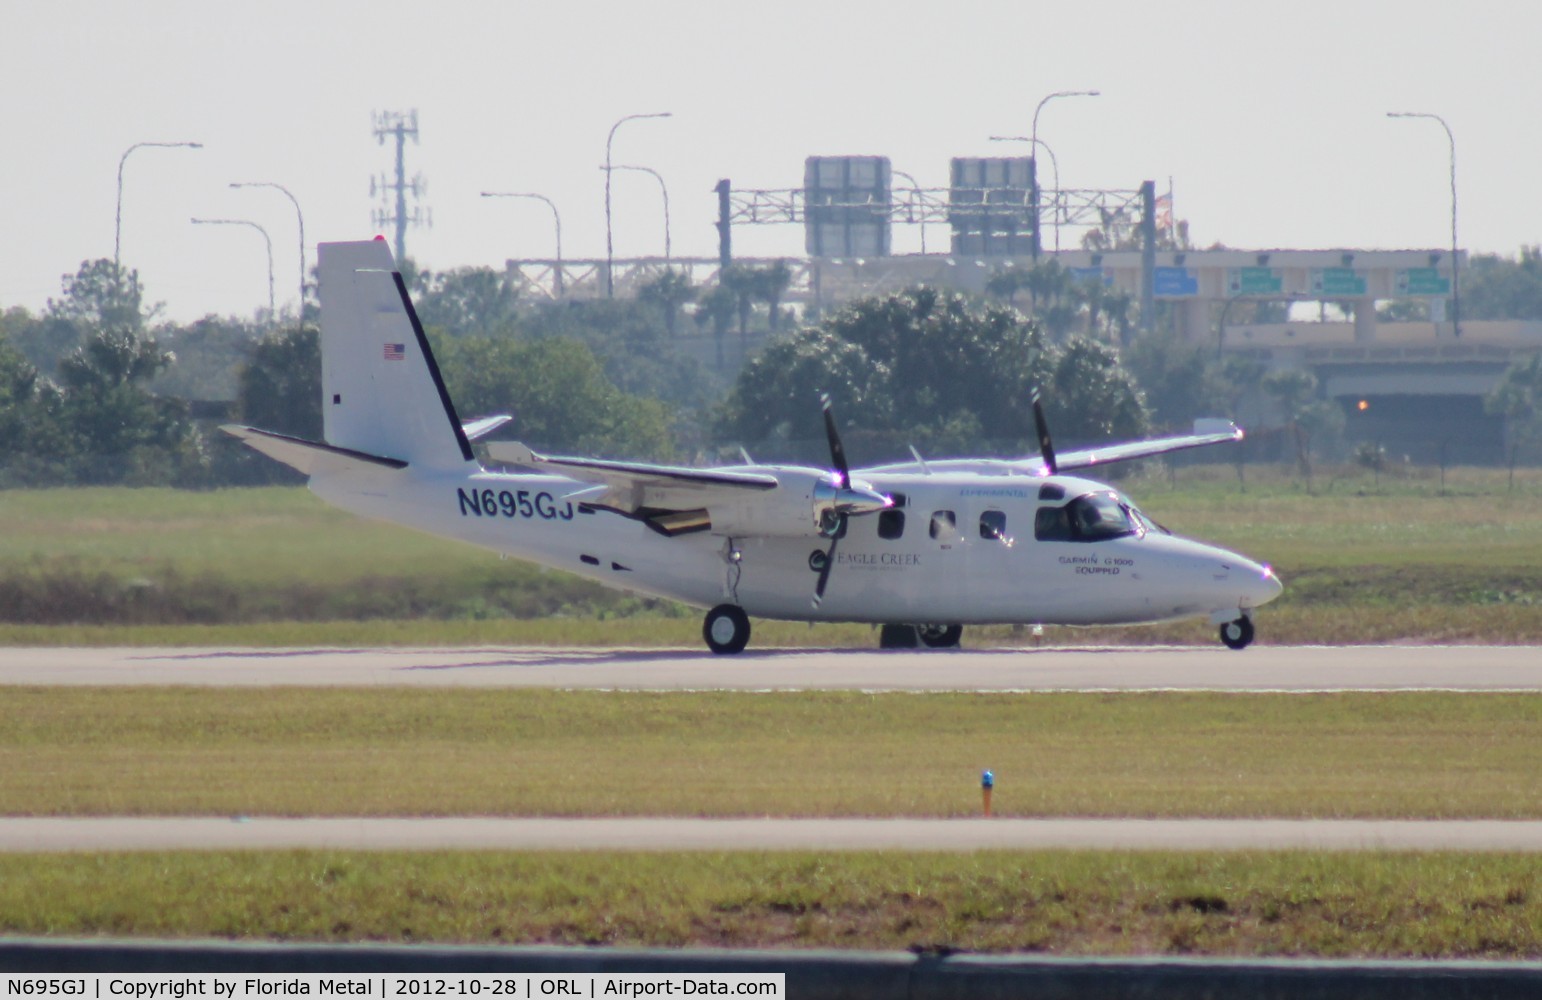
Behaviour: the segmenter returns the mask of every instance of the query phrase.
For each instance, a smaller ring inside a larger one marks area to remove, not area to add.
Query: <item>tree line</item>
[[[1283,453],[1309,472],[1311,451],[1343,429],[1343,412],[1320,394],[1310,371],[1268,372],[1253,362],[1182,341],[1169,331],[1134,337],[1136,305],[1126,293],[1073,277],[1053,263],[998,271],[981,297],[924,286],[858,300],[800,323],[781,305],[791,277],[787,266],[734,267],[709,289],[693,287],[683,272],[663,270],[625,298],[555,302],[538,300],[503,273],[480,267],[433,272],[407,262],[402,266],[452,396],[464,417],[512,412],[510,433],[543,450],[691,462],[717,460],[747,446],[761,458],[821,461],[820,392],[833,396],[852,451],[864,463],[904,458],[912,447],[935,455],[970,453],[1023,454],[1034,450],[1031,396],[1040,389],[1058,441],[1075,444],[1183,429],[1201,415],[1256,419],[1264,405],[1281,426]],[[37,315],[15,307],[0,315],[0,485],[165,484],[194,487],[290,480],[287,472],[217,433],[217,423],[232,419],[312,439],[321,436],[319,350],[312,314],[274,326],[211,316],[186,325],[164,321],[161,307],[147,303],[137,273],[104,259],[83,262]],[[1542,319],[1542,252],[1533,246],[1514,259],[1477,255],[1463,279],[1464,316]],[[1542,361],[1508,375],[1489,403],[1542,440]],[[769,336],[764,349],[735,372],[724,365],[724,338],[737,330],[741,351],[752,328]],[[714,349],[690,350],[680,332],[692,324]]]

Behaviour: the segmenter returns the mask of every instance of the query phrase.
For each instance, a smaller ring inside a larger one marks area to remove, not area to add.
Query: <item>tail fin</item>
[[[455,411],[402,278],[384,240],[320,244],[319,277],[324,434],[326,443],[338,449],[399,460],[419,469],[457,469],[474,460],[469,440]]]

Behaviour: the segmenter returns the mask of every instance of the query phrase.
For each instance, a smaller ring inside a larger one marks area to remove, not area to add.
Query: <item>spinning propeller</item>
[[[1048,474],[1053,475],[1057,472],[1056,458],[1047,423],[1040,400],[1040,390],[1036,387],[1033,391],[1031,398],[1040,454]]]
[[[894,505],[892,499],[870,489],[852,485],[849,467],[833,415],[831,399],[827,393],[821,393],[821,401],[826,432],[831,454],[833,486],[824,482],[815,486],[815,500],[821,507],[820,532],[830,538],[830,545],[824,554],[812,602],[813,607],[819,608],[835,562],[837,545],[844,531],[849,516],[879,512]]]

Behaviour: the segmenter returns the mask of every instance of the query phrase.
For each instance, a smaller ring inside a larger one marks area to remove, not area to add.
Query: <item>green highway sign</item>
[[[1329,298],[1357,298],[1364,297],[1368,291],[1365,277],[1357,273],[1353,268],[1338,267],[1318,269],[1311,272],[1311,286],[1313,294]]]
[[[1227,269],[1227,287],[1229,296],[1277,295],[1282,292],[1282,277],[1277,269],[1266,267],[1244,267]]]
[[[1399,269],[1395,275],[1395,287],[1397,295],[1418,296],[1445,296],[1451,294],[1451,281],[1434,267]]]

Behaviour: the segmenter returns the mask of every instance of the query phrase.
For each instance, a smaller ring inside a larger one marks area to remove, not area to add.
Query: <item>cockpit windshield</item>
[[[1078,497],[1067,506],[1075,534],[1084,540],[1094,541],[1133,534],[1137,530],[1126,509],[1112,493],[1095,493]]]
[[[1111,491],[1085,494],[1074,499],[1062,507],[1041,507],[1037,512],[1035,523],[1035,538],[1040,541],[1094,542],[1144,533],[1154,526],[1126,500]]]
[[[1156,521],[1135,505],[1134,501],[1120,492],[1118,496],[1119,501],[1125,508],[1135,523],[1146,531],[1152,531],[1166,535],[1172,535],[1171,531]]]

